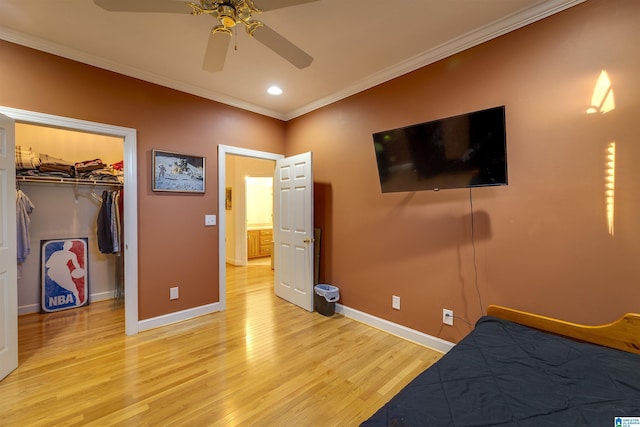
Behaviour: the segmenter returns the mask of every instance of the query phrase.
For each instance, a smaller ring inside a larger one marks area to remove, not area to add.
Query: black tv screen
[[[374,133],[373,138],[382,193],[395,192],[404,192],[504,185],[508,185],[507,168],[505,118],[505,106],[492,108],[390,130]]]

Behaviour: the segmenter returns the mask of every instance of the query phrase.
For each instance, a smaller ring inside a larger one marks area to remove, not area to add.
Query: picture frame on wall
[[[205,157],[153,149],[152,154],[153,171],[152,190],[158,192],[175,192],[198,193],[205,193]]]

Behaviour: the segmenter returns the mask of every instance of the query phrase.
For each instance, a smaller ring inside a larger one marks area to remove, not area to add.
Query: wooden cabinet
[[[259,230],[250,230],[247,232],[248,238],[247,248],[249,253],[247,254],[248,258],[254,258],[260,256],[260,241]]]
[[[266,230],[260,230],[260,252],[261,256],[270,256],[272,248],[272,242],[273,238],[271,229]]]
[[[272,231],[271,229],[262,229],[260,230],[248,230],[247,235],[248,241],[247,245],[248,251],[248,258],[266,257],[271,255]]]

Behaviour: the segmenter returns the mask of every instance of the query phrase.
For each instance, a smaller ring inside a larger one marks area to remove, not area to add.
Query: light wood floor
[[[371,415],[420,372],[441,357],[439,353],[338,315],[327,317],[300,309],[274,296],[272,288],[272,271],[268,266],[228,267],[227,310],[127,337],[124,333],[124,312],[109,301],[59,313],[26,315],[19,318],[19,368],[0,383],[0,426],[241,426],[356,426]]]

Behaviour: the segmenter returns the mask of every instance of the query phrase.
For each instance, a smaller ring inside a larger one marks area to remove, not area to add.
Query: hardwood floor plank
[[[273,292],[273,273],[269,266],[234,267],[228,266],[227,310],[129,336],[124,335],[124,308],[106,300],[73,310],[55,313],[26,315],[19,318],[19,368],[0,383],[0,426],[138,426],[143,425],[246,426],[300,425],[309,426],[340,426],[359,425],[419,373],[438,359],[442,354],[336,314],[331,317],[307,312],[276,297]]]

